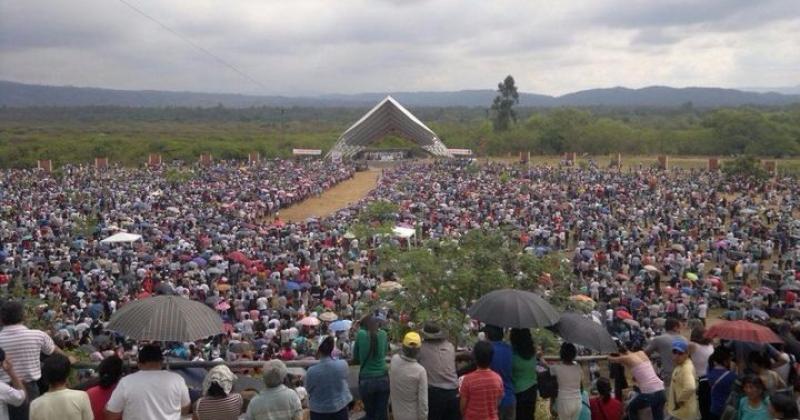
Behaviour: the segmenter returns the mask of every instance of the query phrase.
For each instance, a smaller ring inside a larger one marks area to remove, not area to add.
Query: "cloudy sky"
[[[0,80],[47,84],[120,88],[301,95],[306,94],[433,90],[492,89],[506,74],[512,74],[523,92],[559,94],[587,88],[619,86],[640,87],[651,85],[740,87],[800,85],[800,3],[796,0],[563,0],[553,1],[463,0],[0,0]],[[205,49],[252,78],[253,82],[194,46]],[[125,2],[147,13],[176,34],[132,10]]]

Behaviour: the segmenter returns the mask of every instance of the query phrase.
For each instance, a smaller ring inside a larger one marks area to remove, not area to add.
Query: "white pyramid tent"
[[[351,158],[371,144],[390,134],[397,135],[413,142],[432,155],[439,157],[452,157],[447,148],[435,133],[400,104],[392,96],[387,96],[342,134],[327,156],[336,157]]]

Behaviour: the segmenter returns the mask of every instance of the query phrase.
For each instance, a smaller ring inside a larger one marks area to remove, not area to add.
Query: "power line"
[[[193,41],[189,38],[169,27],[152,16],[143,11],[132,4],[125,0],[119,0],[119,2],[123,4],[140,15],[151,21],[170,33],[187,43],[194,48],[211,57],[220,64],[230,69],[249,81],[268,91],[268,87],[259,81],[225,60]]]

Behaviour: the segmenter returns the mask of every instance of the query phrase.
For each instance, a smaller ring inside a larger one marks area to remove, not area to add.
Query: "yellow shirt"
[[[683,420],[695,420],[699,418],[699,413],[697,397],[694,367],[691,361],[687,359],[680,365],[675,366],[672,375],[671,385],[668,391],[667,409],[669,414],[674,417]],[[676,402],[680,402],[680,407],[676,409]]]

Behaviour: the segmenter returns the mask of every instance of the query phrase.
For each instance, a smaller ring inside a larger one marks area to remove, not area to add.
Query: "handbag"
[[[553,399],[557,398],[558,392],[558,386],[557,377],[548,370],[546,370],[538,373],[538,388],[539,396],[544,399]]]

